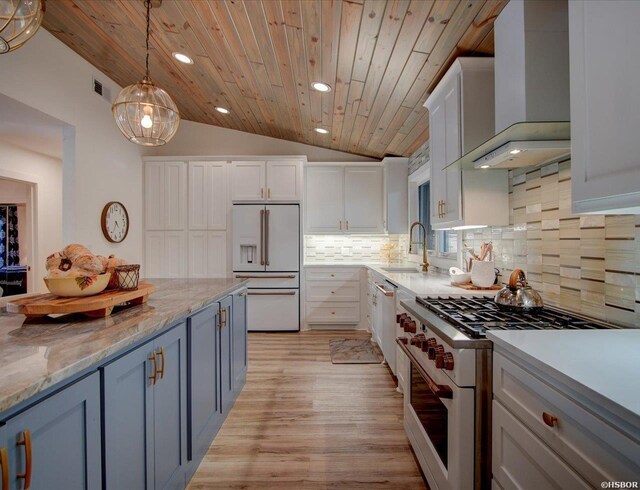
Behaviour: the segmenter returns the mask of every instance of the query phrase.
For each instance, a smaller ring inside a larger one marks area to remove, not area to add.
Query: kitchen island
[[[126,307],[106,318],[92,319],[71,315],[55,318],[26,319],[21,315],[0,314],[0,453],[8,463],[1,469],[9,480],[30,480],[33,488],[57,488],[57,481],[66,488],[102,488],[103,478],[107,488],[185,487],[243,386],[246,374],[246,281],[234,279],[166,279],[152,281],[156,289],[146,304]]]

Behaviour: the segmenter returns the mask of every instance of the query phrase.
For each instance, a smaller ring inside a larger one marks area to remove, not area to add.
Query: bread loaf
[[[85,275],[93,275],[100,274],[103,269],[102,263],[98,257],[94,255],[90,254],[84,254],[86,255],[77,256],[76,259],[72,261],[72,269],[76,269],[85,272]]]
[[[78,244],[70,244],[65,247],[61,252],[63,256],[68,259],[73,263],[75,263],[76,259],[81,256],[86,255],[93,255],[87,248],[82,245]]]

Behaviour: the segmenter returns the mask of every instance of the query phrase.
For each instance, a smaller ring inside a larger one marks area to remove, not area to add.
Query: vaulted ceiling
[[[457,56],[493,54],[493,21],[508,0],[161,0],[154,0],[152,12],[151,77],[174,98],[184,119],[375,157],[387,155],[409,155],[428,138],[428,116],[422,105],[431,90]],[[143,0],[48,0],[44,28],[122,86],[137,82],[144,75],[145,13]],[[179,64],[171,55],[175,50],[193,57],[194,65]],[[327,82],[334,90],[323,95],[309,86],[315,81]],[[216,105],[232,110],[227,116],[213,110]],[[321,126],[330,132],[323,136],[313,130]]]

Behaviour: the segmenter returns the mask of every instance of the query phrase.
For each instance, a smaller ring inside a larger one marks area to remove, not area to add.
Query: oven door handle
[[[379,284],[375,282],[375,286],[384,296],[391,297],[395,294],[393,293],[395,292],[387,290]]]
[[[414,367],[418,370],[419,374],[424,378],[429,388],[438,398],[445,399],[453,399],[453,392],[450,386],[446,385],[440,385],[436,383],[422,367],[414,355],[409,349],[402,339],[397,338],[396,341],[403,351],[409,358]]]

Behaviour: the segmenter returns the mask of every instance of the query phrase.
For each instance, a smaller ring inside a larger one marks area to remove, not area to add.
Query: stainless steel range
[[[492,386],[492,343],[484,337],[487,330],[605,329],[617,327],[548,306],[535,313],[501,310],[491,297],[467,297],[463,298],[418,298],[414,301],[401,301],[403,311],[397,317],[399,335],[396,342],[409,359],[407,372],[398,375],[405,379],[405,429],[431,487],[438,489],[483,489],[491,487],[491,408]]]

